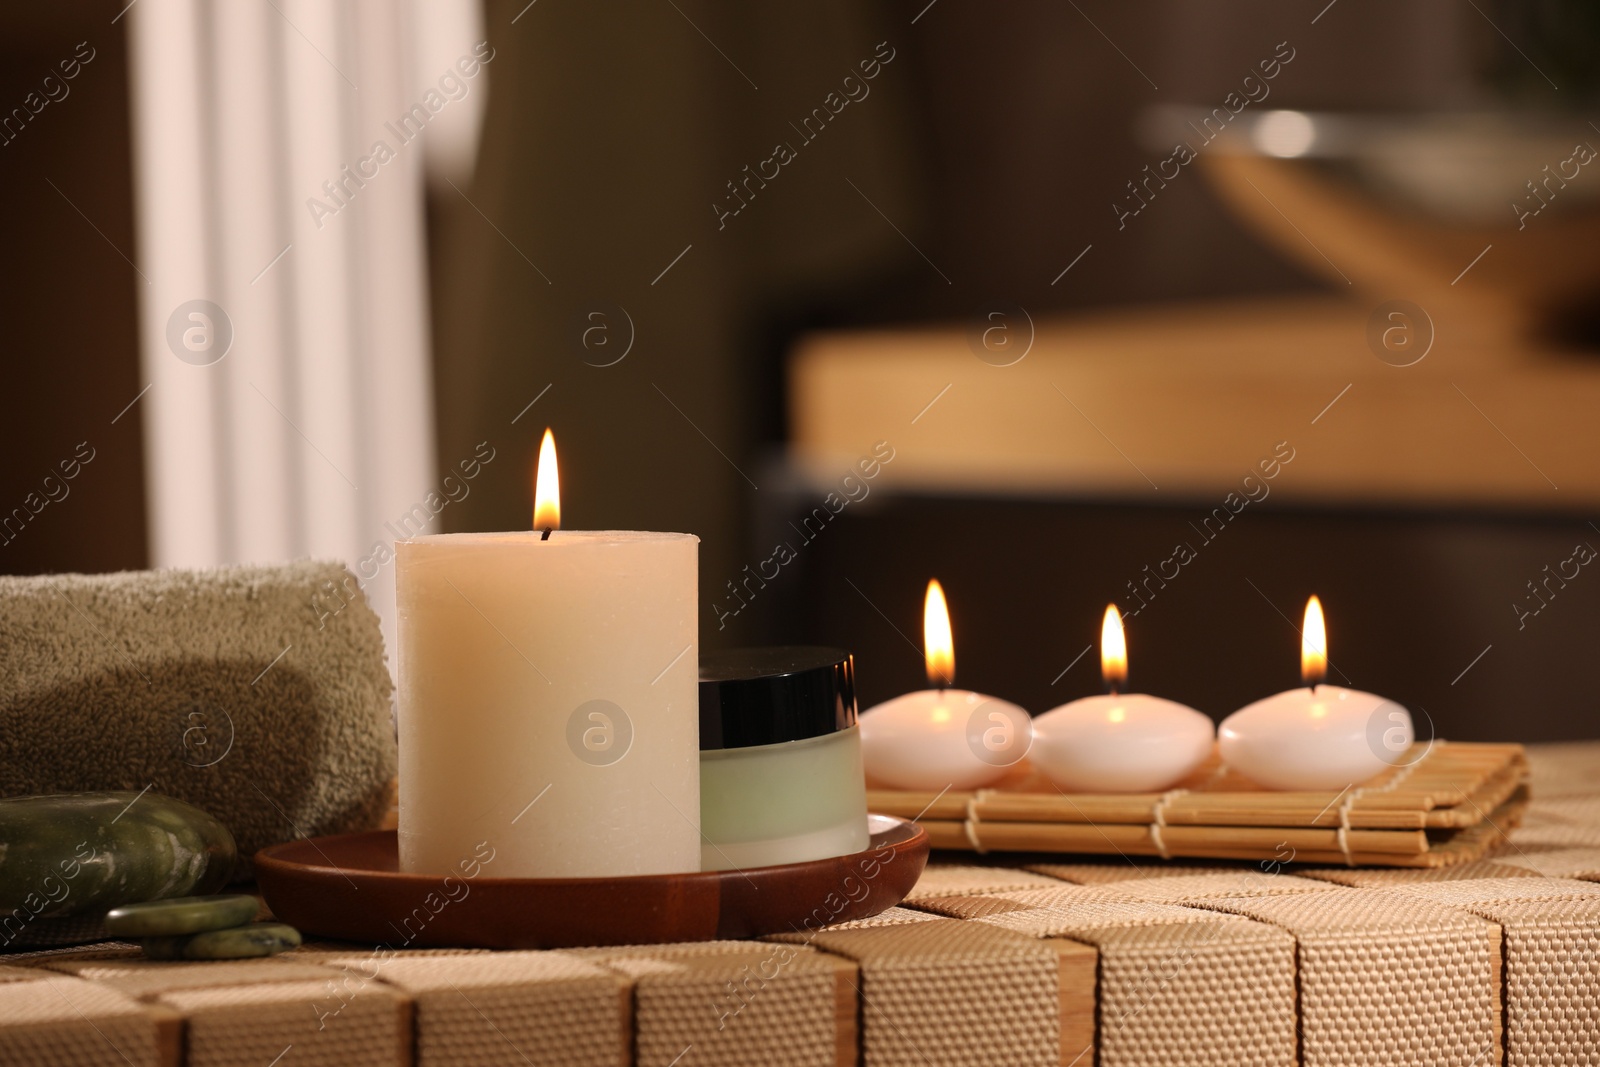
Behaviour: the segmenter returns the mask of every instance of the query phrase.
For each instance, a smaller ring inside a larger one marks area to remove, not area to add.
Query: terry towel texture
[[[295,837],[369,829],[383,817],[396,764],[388,675],[378,620],[340,563],[305,561],[285,565],[29,577],[0,577],[0,796],[103,790],[150,790],[184,799],[219,818],[237,838],[241,860],[235,879],[247,878],[254,850]]]

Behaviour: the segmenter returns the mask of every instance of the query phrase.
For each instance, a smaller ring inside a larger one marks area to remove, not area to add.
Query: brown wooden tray
[[[257,884],[275,916],[309,934],[400,948],[459,947],[522,949],[638,944],[752,937],[770,933],[804,931],[877,914],[900,902],[920,878],[930,847],[928,835],[914,822],[892,816],[870,815],[871,848],[861,853],[803,863],[728,871],[612,878],[529,879],[451,876],[451,880],[399,872],[396,832],[388,830],[298,840],[262,849],[255,857]]]
[[[935,848],[985,852],[1046,852],[1286,861],[1289,853],[1302,862],[1408,867],[1443,867],[1479,858],[1518,821],[1527,802],[1527,760],[1521,745],[1435,742],[1416,746],[1406,760],[1370,780],[1336,792],[1277,792],[1265,790],[1223,767],[1215,757],[1176,789],[1164,794],[1065,794],[1023,761],[996,787],[970,792],[925,793],[869,788],[869,807],[916,820],[927,830]]]

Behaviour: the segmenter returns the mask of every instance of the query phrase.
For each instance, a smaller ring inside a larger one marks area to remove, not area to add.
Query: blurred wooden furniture
[[[975,355],[972,324],[815,335],[798,347],[790,365],[792,452],[801,463],[824,470],[851,462],[881,438],[893,444],[897,458],[883,470],[883,484],[920,491],[1127,497],[1142,502],[1220,498],[1285,440],[1296,458],[1270,486],[1274,497],[1298,503],[1507,508],[1572,512],[1600,504],[1600,424],[1591,415],[1600,403],[1600,359],[1588,353],[1533,346],[1511,350],[1483,343],[1448,319],[1435,319],[1432,346],[1416,364],[1400,368],[1377,358],[1366,342],[1371,306],[1328,298],[1128,309],[1036,323],[1026,355],[1010,366],[994,366]],[[1003,322],[1015,347],[1026,346],[1029,323],[1016,314]]]
[[[1129,621],[1136,689],[1183,701],[1217,718],[1296,681],[1299,606],[1315,591],[1330,608],[1330,640],[1343,683],[1389,696],[1453,741],[1565,740],[1591,732],[1593,697],[1583,664],[1600,636],[1600,584],[1583,564],[1600,540],[1591,519],[1600,500],[1600,360],[1587,351],[1488,341],[1450,318],[1435,318],[1433,343],[1413,366],[1367,341],[1372,306],[1328,298],[1126,308],[1032,324],[1015,309],[990,323],[1011,354],[979,344],[985,322],[812,335],[790,360],[791,445],[784,463],[762,478],[751,567],[787,542],[797,557],[764,589],[737,573],[719,608],[737,611],[719,641],[827,641],[855,652],[864,706],[924,684],[915,643],[923,585],[938,575],[951,599],[962,685],[1013,700],[1036,714],[1100,687],[1091,641],[1106,602],[1115,600]],[[881,440],[894,457],[861,485],[840,481]],[[829,493],[860,496],[830,518]],[[1092,269],[1096,248],[1073,270]]]

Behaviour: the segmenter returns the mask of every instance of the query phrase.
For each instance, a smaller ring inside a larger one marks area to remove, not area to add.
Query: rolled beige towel
[[[283,565],[29,577],[0,577],[0,796],[86,791],[147,789],[186,800],[223,820],[236,837],[242,862],[236,878],[249,876],[248,857],[262,847],[294,838],[372,828],[386,812],[396,759],[388,675],[379,623],[349,572],[339,563],[306,561]]]

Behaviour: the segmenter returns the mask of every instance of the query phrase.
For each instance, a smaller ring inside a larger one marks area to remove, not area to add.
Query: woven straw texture
[[[1246,925],[1242,919],[1219,919],[1216,915],[1174,904],[1140,899],[1117,891],[1115,887],[1059,886],[1053,888],[1016,891],[985,896],[935,898],[920,902],[917,906],[954,918],[974,919],[1033,937],[1075,936],[1081,932],[1120,926],[1142,926],[1192,922],[1226,921]]]
[[[412,1046],[407,1004],[392,991],[375,985],[338,1007],[337,1014],[329,1012],[327,984],[316,980],[211,988],[187,988],[161,995],[159,1002],[182,1013],[186,1020],[185,1050],[187,1067],[259,1067],[276,1062],[287,1067],[390,1067]]]
[[[836,924],[826,929],[833,931],[842,931],[880,928],[925,922],[931,917],[925,913],[908,907],[895,906],[875,916]]]
[[[958,864],[929,864],[906,900],[913,901],[925,898],[999,892],[1057,885],[1059,881],[1047,875],[1015,869]]]
[[[1516,1066],[1600,1062],[1600,886],[1575,880],[1515,878],[1428,884],[1409,887],[1404,891],[1468,910],[1500,925],[1504,932],[1506,1040],[1507,1063]]]
[[[1107,888],[1117,893],[1146,900],[1182,903],[1213,898],[1247,896],[1273,896],[1283,894],[1325,891],[1331,888],[1328,884],[1287,874],[1270,875],[1256,870],[1241,870],[1233,872],[1135,879],[1110,884]]]
[[[684,952],[681,945],[595,951],[587,957],[634,982],[634,1048],[637,1067],[662,1067],[679,1062],[719,1067],[764,1064],[780,1067],[833,1067],[841,1035],[838,1021],[841,988],[846,995],[848,1027],[842,1038],[854,1046],[854,966],[801,945],[719,941],[715,951]]]
[[[987,1067],[1052,1067],[1060,1062],[1058,955],[1029,939],[978,924],[944,920],[899,926],[822,932],[813,939],[817,947],[856,961],[860,969],[862,1045],[867,1063],[879,1067]]]
[[[380,980],[411,995],[415,1004],[417,1035],[417,1067],[496,1067],[618,1064],[627,1050],[626,983],[598,965],[558,952],[511,952],[489,955],[442,955],[386,961]]]
[[[1330,892],[1210,899],[1196,904],[1274,924],[1294,934],[1298,944],[1302,1062],[1310,1067],[1492,1063],[1500,1042],[1499,929],[1475,916],[1401,891],[1378,889],[1338,889]]]
[[[18,981],[37,980],[41,978],[51,976],[46,972],[37,968],[9,965],[0,965],[0,983],[5,983]]]
[[[755,941],[725,939],[697,942],[566,949],[561,950],[563,955],[604,965],[616,960],[649,959],[675,960],[691,956],[706,956],[721,957],[759,951],[764,943]]]
[[[1500,865],[1550,877],[1600,880],[1600,847],[1586,847],[1536,846],[1530,845],[1508,850],[1496,858]]]
[[[1099,951],[1099,1063],[1104,1067],[1132,1067],[1136,1065],[1293,1064],[1295,1051],[1295,941],[1289,934],[1258,922],[1120,894],[1120,884],[1101,888],[1069,886],[1013,892],[990,897],[952,897],[923,902],[922,906],[1037,937],[1068,937],[1094,945]],[[1151,879],[1135,884],[1149,886],[1163,879]]]
[[[325,981],[328,975],[322,968],[281,957],[275,959],[202,963],[160,962],[135,957],[105,960],[56,960],[41,965],[46,968],[79,977],[137,998],[150,997],[175,990],[297,981]]]
[[[347,966],[369,972],[394,954],[394,950],[381,947],[369,948],[344,942],[328,942],[308,941],[294,951],[291,958],[301,962],[313,962],[326,965]],[[487,955],[494,950],[480,948],[424,948],[405,950],[404,958],[420,958],[436,956]]]
[[[151,1018],[130,998],[103,986],[58,975],[47,975],[42,980],[7,982],[0,989],[0,1064],[18,1067],[152,1067],[157,1063],[155,1026]]]
[[[1095,945],[1100,953],[1099,1062],[1105,1067],[1141,1067],[1146,1064],[1181,1065],[1281,1065],[1294,1063],[1295,1039],[1294,945],[1292,938],[1267,926],[1214,921],[1085,930],[1076,936]]]
[[[1510,839],[1513,844],[1523,848],[1536,845],[1541,846],[1600,848],[1600,826],[1583,826],[1551,821],[1537,821],[1532,824],[1519,827],[1510,831]]]
[[[1163,863],[1140,857],[1140,861],[1131,860],[1115,863],[1080,863],[1068,864],[1048,863],[1028,865],[1025,869],[1064,882],[1085,885],[1097,885],[1146,878],[1169,877],[1183,877],[1205,874],[1234,874],[1241,868],[1234,866],[1202,865],[1178,861]],[[1249,869],[1260,869],[1252,865]]]
[[[686,1067],[702,1064],[822,1065],[1071,1064],[1075,1067],[1165,1067],[1169,1065],[1600,1064],[1600,744],[1533,748],[1534,798],[1518,831],[1497,819],[1478,828],[1495,839],[1487,857],[1440,869],[1406,870],[1228,861],[1052,863],[1012,869],[985,858],[932,866],[905,905],[863,921],[765,939],[547,952],[430,950],[378,953],[366,946],[315,942],[276,959],[210,963],[151,962],[125,942],[0,956],[0,1067],[276,1066],[629,1064]]]
[[[1295,871],[1301,877],[1329,882],[1351,887],[1383,887],[1413,885],[1422,882],[1514,877],[1538,877],[1538,872],[1510,865],[1499,858],[1489,858],[1451,867],[1417,870],[1337,867],[1327,868],[1309,868]]]
[[[1542,797],[1528,808],[1525,823],[1557,823],[1584,826],[1600,826],[1600,795],[1568,795],[1557,797]]]

